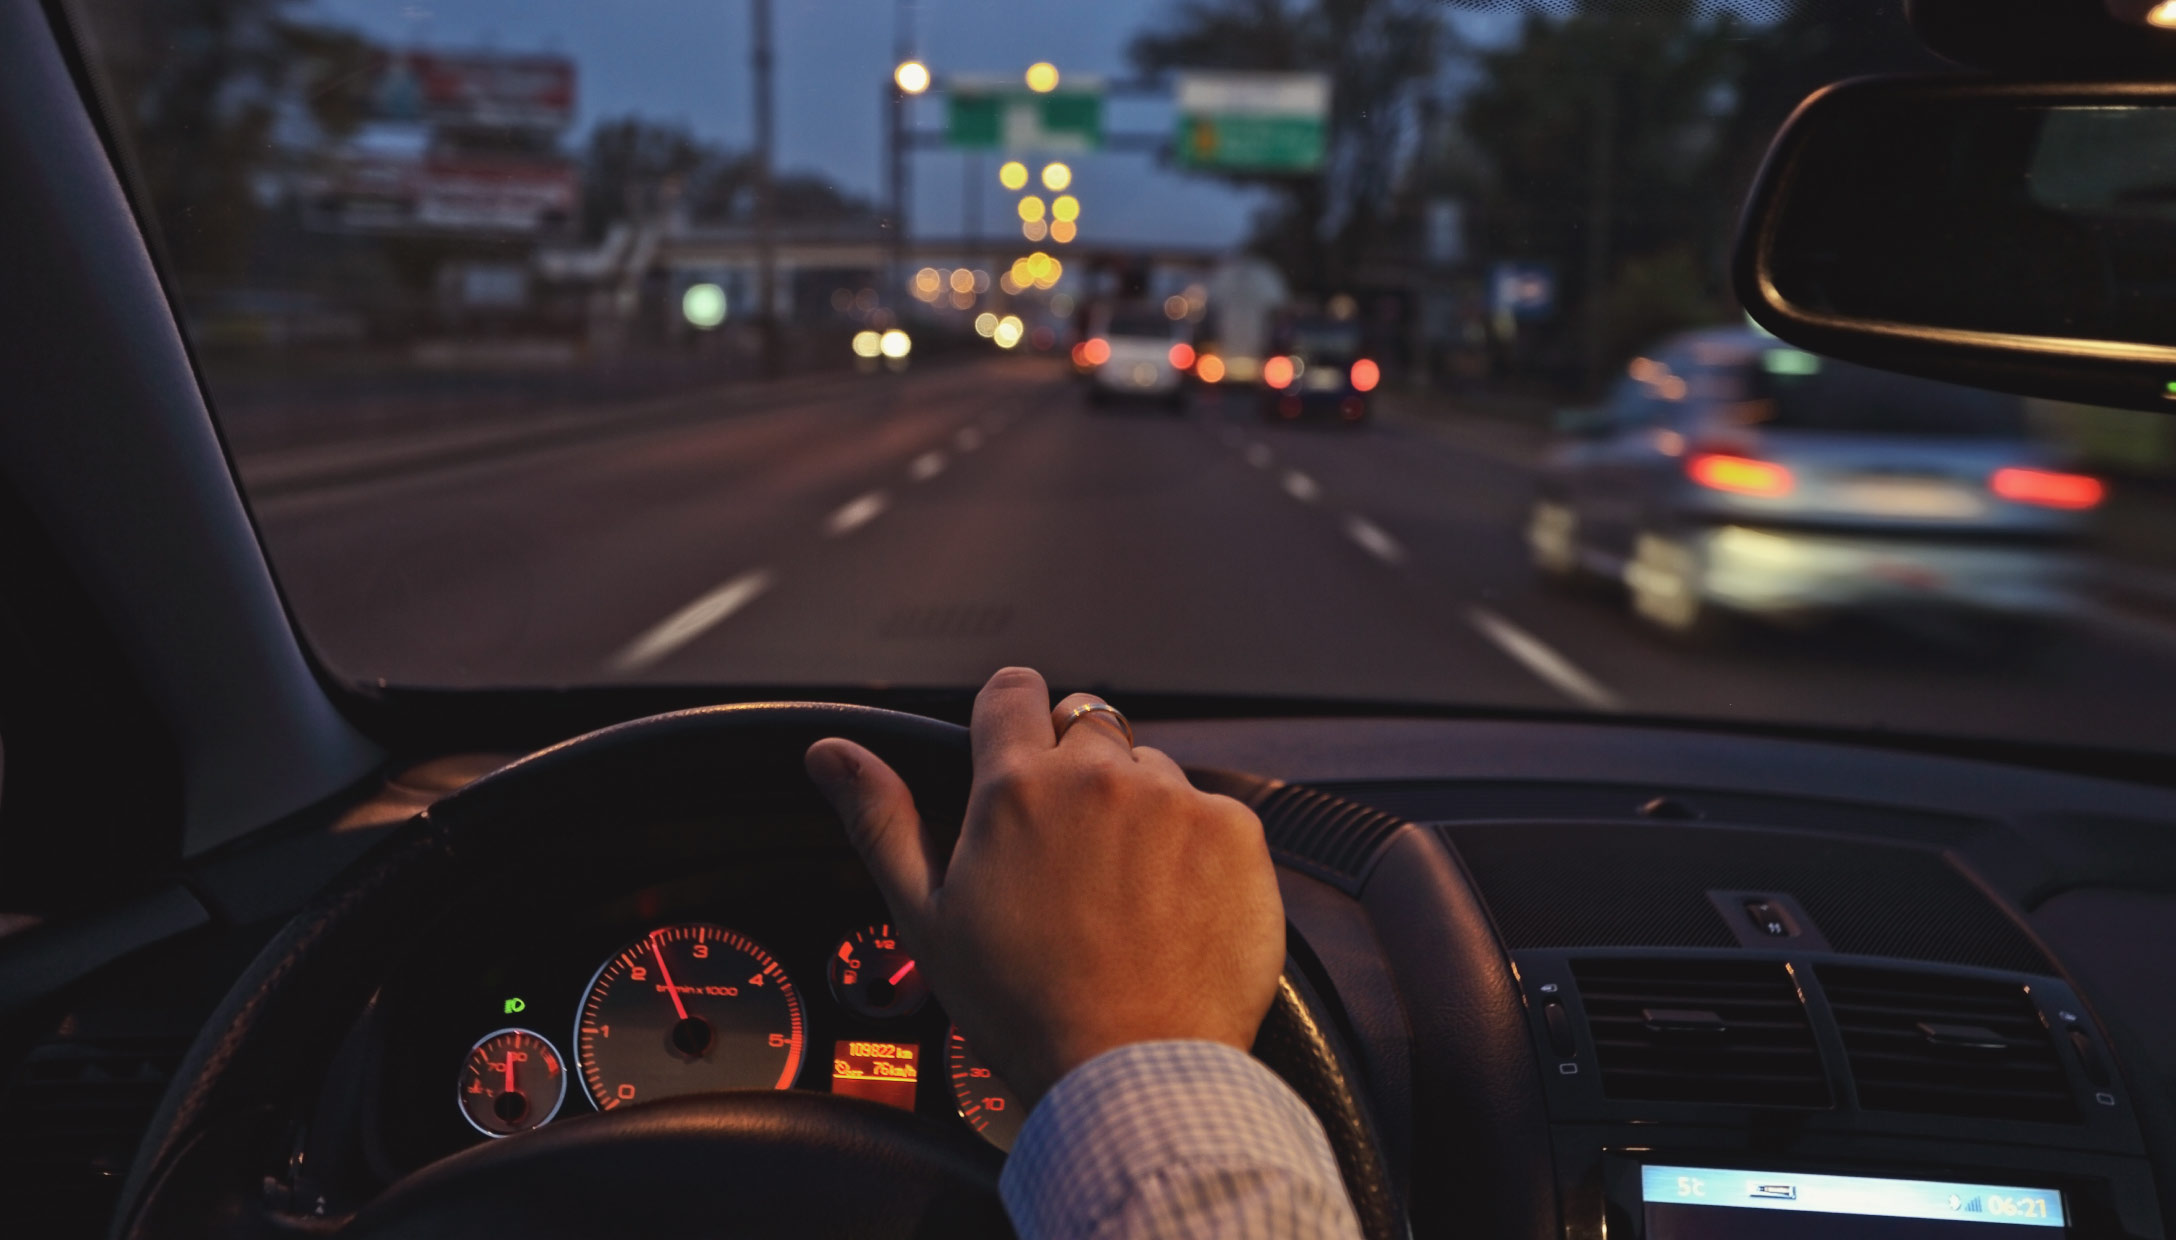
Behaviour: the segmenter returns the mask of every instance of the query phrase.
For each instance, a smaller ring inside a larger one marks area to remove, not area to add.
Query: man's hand
[[[897,774],[866,749],[840,738],[820,741],[806,755],[807,770],[841,816],[925,974],[972,1045],[1030,1107],[1069,1070],[1107,1050],[1140,1041],[1205,1038],[1247,1050],[1271,1002],[1284,957],[1283,911],[1262,829],[1253,813],[1233,799],[1197,792],[1169,756],[1148,747],[1131,748],[1108,716],[1086,715],[1056,740],[1056,723],[1092,696],[1074,695],[1052,709],[1043,677],[1028,668],[1007,668],[994,675],[976,698],[971,728],[974,784],[961,834],[948,862],[924,828],[909,791]]]

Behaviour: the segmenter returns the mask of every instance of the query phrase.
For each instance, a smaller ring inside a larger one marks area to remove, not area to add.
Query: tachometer
[[[736,1089],[789,1088],[798,1073],[807,1040],[802,1002],[783,969],[767,951],[742,935],[708,923],[660,927],[608,959],[593,978],[576,1022],[575,1040],[581,1077],[593,1103],[602,1110],[661,1097]]]

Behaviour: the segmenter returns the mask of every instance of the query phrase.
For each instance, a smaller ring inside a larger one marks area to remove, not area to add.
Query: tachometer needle
[[[888,979],[890,985],[897,986],[915,967],[915,961],[910,959]]]
[[[679,1019],[684,1021],[689,1018],[683,1001],[673,981],[663,956],[660,944],[654,932],[650,937],[650,944],[666,989],[672,1001]]]

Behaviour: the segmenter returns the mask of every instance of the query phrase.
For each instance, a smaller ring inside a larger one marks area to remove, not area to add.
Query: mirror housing
[[[1810,351],[1889,370],[2033,396],[2176,413],[2176,82],[2025,83],[1961,77],[1867,79],[1830,86],[1802,103],[1775,139],[1748,200],[1733,258],[1733,284],[1750,317],[1776,336]]]

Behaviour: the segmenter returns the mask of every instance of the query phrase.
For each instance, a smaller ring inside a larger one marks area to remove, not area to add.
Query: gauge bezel
[[[604,957],[577,995],[569,1040],[578,1049],[569,1069],[582,1079],[581,1095],[597,1114],[607,1111],[592,1094],[580,1056],[583,1018],[602,975],[628,950],[662,931],[697,928],[710,930],[741,943],[775,967],[795,1025],[800,1029],[800,1044],[789,1060],[790,1070],[772,1090],[783,1091],[797,1087],[811,1057],[807,1052],[814,1033],[809,1011],[780,956],[752,936],[718,922],[694,919],[665,922],[624,941]]]
[[[840,947],[849,947],[864,939],[879,937],[896,940],[900,937],[890,922],[862,923],[839,937],[825,956],[824,973],[828,991],[834,1003],[849,1014],[866,1020],[881,1021],[905,1020],[918,1014],[928,1006],[933,997],[925,975],[916,978],[918,991],[912,1002],[894,1011],[878,1011],[862,1006],[863,1001],[849,998],[842,990],[837,974],[841,962],[837,954]],[[918,959],[902,947],[890,948],[905,956],[919,968]]]
[[[563,1107],[567,1092],[568,1078],[572,1070],[571,1062],[548,1037],[531,1028],[523,1026],[508,1026],[483,1035],[462,1054],[457,1075],[456,1108],[461,1117],[473,1129],[492,1139],[502,1139],[540,1128],[551,1122]],[[548,1111],[532,1125],[506,1133],[493,1132],[476,1121],[462,1101],[458,1086],[460,1077],[466,1073],[471,1057],[489,1042],[508,1034],[526,1034],[535,1038],[558,1057],[561,1067],[558,1077],[558,1093]]]

